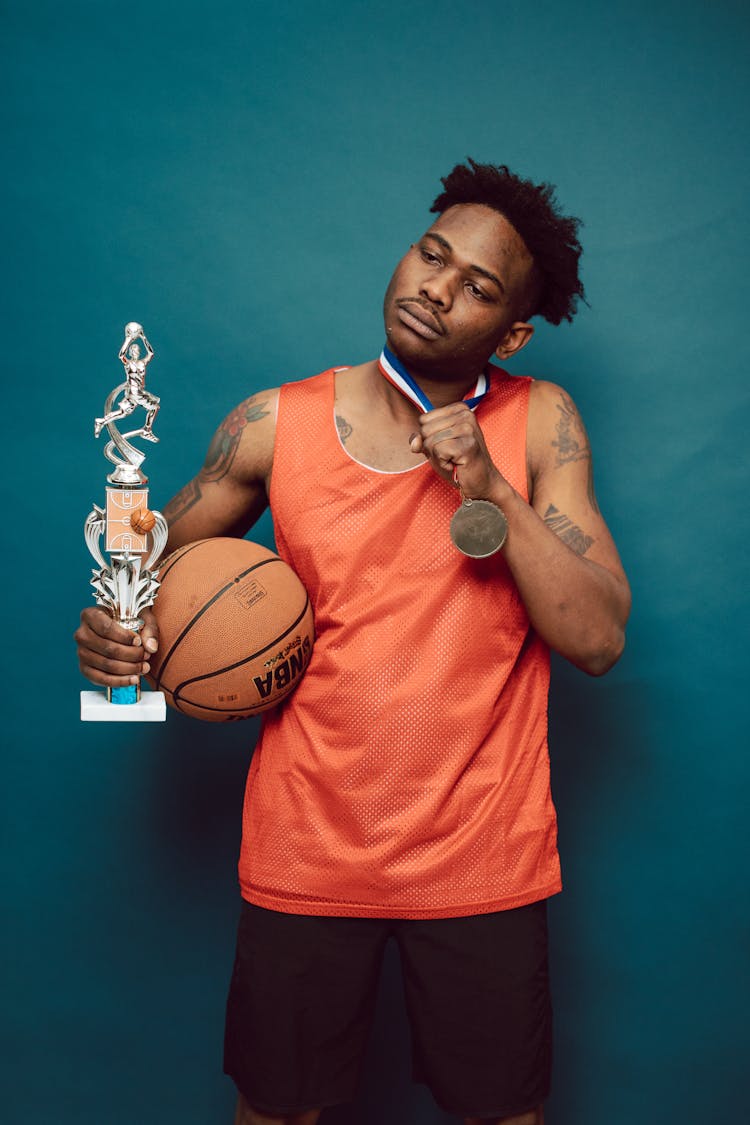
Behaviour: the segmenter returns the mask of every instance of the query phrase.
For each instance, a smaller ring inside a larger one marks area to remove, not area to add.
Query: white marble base
[[[164,693],[155,691],[142,692],[140,701],[130,704],[116,704],[108,702],[105,692],[95,691],[81,691],[81,721],[138,722],[164,721],[166,717],[166,706]]]

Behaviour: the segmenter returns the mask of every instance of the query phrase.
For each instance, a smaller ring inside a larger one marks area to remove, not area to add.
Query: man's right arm
[[[227,416],[216,431],[200,472],[162,509],[170,530],[166,550],[170,552],[188,543],[215,536],[242,537],[253,525],[268,505],[279,391],[275,389],[257,394],[246,400]],[[75,634],[81,672],[94,684],[112,687],[133,683],[149,670],[148,655],[158,647],[158,633],[151,611],[143,611],[144,625],[140,635],[132,635],[117,625],[103,608],[92,606],[83,611],[80,625]]]

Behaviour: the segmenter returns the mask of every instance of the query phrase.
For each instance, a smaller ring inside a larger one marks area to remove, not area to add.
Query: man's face
[[[384,318],[388,343],[406,366],[418,374],[475,377],[494,353],[505,359],[524,344],[533,330],[519,315],[527,299],[533,272],[533,261],[520,235],[501,214],[484,205],[466,204],[449,208],[401,260],[391,279],[384,300]]]

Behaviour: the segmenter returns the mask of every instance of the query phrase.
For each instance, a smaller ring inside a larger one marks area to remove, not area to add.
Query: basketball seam
[[[189,717],[202,718],[186,708],[198,710],[215,714],[225,715],[230,718],[235,716],[246,717],[255,712],[262,712],[264,708],[270,710],[268,702],[260,701],[256,704],[237,708],[215,707],[206,704],[196,703],[181,700],[173,696],[173,708]],[[276,696],[271,706],[275,706],[280,703],[297,688],[298,682],[290,684],[283,693]],[[168,693],[170,689],[165,689]]]
[[[178,548],[167,557],[158,571],[160,584],[166,576],[174,567],[177,563],[194,549],[202,545],[206,540],[200,540],[193,543],[184,545],[182,548]]]
[[[277,557],[272,557],[260,561],[239,574],[223,587],[206,603],[202,605],[200,609],[184,627],[173,643],[160,666],[158,676],[154,679],[158,690],[164,677],[164,673],[171,658],[185,636],[216,601],[218,600],[240,580],[256,569],[271,563],[280,563],[284,561]]]
[[[260,649],[244,658],[232,664],[202,675],[191,678],[184,681],[171,690],[176,707],[180,703],[179,694],[185,687],[233,670],[251,661],[271,649],[282,640],[293,630],[298,626],[305,616],[310,605],[309,597],[307,597],[305,604],[297,619],[273,640],[269,642]],[[201,708],[207,710],[223,710],[187,701],[188,706]],[[247,708],[239,708],[238,710],[247,710]]]

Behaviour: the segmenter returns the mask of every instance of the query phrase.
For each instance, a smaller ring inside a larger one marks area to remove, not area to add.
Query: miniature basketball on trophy
[[[137,534],[142,535],[148,534],[154,527],[156,520],[154,513],[149,508],[137,508],[130,516],[129,522],[131,527]]]
[[[282,702],[295,690],[309,662],[314,638],[313,613],[306,591],[296,574],[279,556],[262,546],[243,539],[213,538],[185,545],[167,558],[159,569],[160,591],[153,610],[159,627],[159,649],[151,659],[150,683],[164,693],[167,703],[180,712],[209,721],[228,721],[248,718]]]

